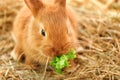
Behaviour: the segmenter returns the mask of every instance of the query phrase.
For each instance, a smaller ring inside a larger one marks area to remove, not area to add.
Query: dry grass
[[[73,72],[69,73],[65,73],[65,75],[59,75],[55,73],[55,72],[48,69],[47,70],[44,76],[44,71],[43,67],[38,71],[31,70],[27,65],[13,61],[9,54],[12,49],[14,45],[14,43],[12,40],[10,32],[11,32],[12,27],[12,23],[16,14],[19,10],[20,6],[23,4],[21,0],[12,0],[12,2],[9,0],[4,0],[4,2],[3,3],[2,0],[0,2],[0,79],[3,80],[120,80],[120,1],[114,0],[70,0],[69,4],[71,5],[78,15],[79,25],[79,37],[80,43],[83,48],[78,54],[78,59],[77,57],[76,61],[78,64],[76,68]]]

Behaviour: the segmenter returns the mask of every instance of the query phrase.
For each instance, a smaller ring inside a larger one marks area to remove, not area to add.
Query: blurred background
[[[27,65],[20,63],[16,62],[11,58],[9,54],[13,48],[14,47],[14,43],[12,39],[11,34],[13,22],[17,13],[19,13],[20,8],[25,5],[23,0],[0,0],[0,79],[3,80],[31,80],[120,80],[120,0],[67,0],[67,5],[71,7],[76,13],[78,21],[79,38],[80,44],[83,48],[83,50],[79,52],[76,61],[78,63],[75,70],[74,70],[70,73],[65,72],[65,75],[59,75],[57,74],[53,71],[48,69],[44,76],[44,67],[38,71],[31,70],[30,68],[26,67]],[[55,0],[44,0],[46,4],[48,2],[52,2]]]

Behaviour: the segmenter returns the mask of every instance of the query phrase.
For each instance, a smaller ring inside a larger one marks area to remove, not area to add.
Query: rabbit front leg
[[[23,51],[21,47],[19,47],[21,46],[17,44],[17,46],[16,44],[13,50],[10,54],[13,58],[14,60],[19,61],[23,61],[25,57],[23,53]]]

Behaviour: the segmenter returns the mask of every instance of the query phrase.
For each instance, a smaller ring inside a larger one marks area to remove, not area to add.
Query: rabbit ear
[[[38,9],[44,8],[44,4],[39,0],[24,0],[26,4],[33,14],[36,15],[36,13],[40,10]]]
[[[59,6],[66,7],[66,0],[55,0],[55,3],[59,5]]]

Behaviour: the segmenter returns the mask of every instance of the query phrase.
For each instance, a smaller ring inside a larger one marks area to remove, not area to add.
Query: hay
[[[80,43],[83,48],[78,54],[78,59],[77,57],[76,61],[78,64],[73,72],[69,73],[65,72],[65,75],[61,75],[55,74],[55,72],[48,69],[47,70],[45,74],[44,73],[44,69],[39,71],[35,71],[30,69],[29,67],[24,64],[13,61],[9,55],[9,54],[12,49],[14,45],[13,41],[12,40],[10,32],[12,27],[12,23],[16,14],[23,3],[19,0],[13,0],[13,2],[10,2],[10,0],[5,0],[4,2],[0,2],[0,53],[0,79],[4,80],[8,79],[19,80],[25,80],[29,79],[32,80],[40,80],[43,76],[45,80],[95,80],[119,80],[120,78],[120,16],[119,12],[120,8],[120,2],[116,0],[70,0],[70,2],[68,2],[76,12],[78,16],[79,24],[79,37]]]

